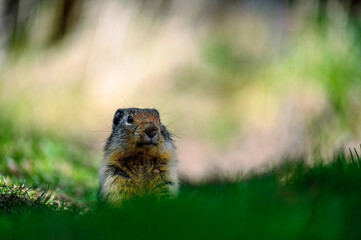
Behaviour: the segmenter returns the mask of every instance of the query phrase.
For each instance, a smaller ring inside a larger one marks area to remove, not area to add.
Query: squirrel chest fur
[[[113,205],[118,204],[123,200],[136,196],[143,196],[147,195],[159,197],[164,197],[175,195],[178,189],[178,179],[176,171],[176,165],[177,163],[173,141],[167,129],[161,123],[158,111],[154,109],[148,109],[128,108],[126,109],[118,109],[114,115],[112,132],[106,143],[104,150],[104,158],[99,172],[100,188],[100,195],[101,199]]]

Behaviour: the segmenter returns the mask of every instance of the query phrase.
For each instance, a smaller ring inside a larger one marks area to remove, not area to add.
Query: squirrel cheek
[[[136,132],[132,135],[134,136],[130,139],[135,142],[135,143],[142,139],[142,134],[141,134],[137,132]]]

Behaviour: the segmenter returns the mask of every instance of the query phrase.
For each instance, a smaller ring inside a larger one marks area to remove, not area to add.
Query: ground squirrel
[[[118,109],[114,114],[112,132],[106,143],[104,150],[104,158],[99,172],[100,188],[100,195],[101,199],[113,205],[119,204],[122,200],[137,196],[151,195],[156,197],[163,196],[174,196],[178,190],[178,179],[176,171],[177,160],[173,141],[165,126],[161,122],[158,110],[152,109],[127,108],[125,109]]]

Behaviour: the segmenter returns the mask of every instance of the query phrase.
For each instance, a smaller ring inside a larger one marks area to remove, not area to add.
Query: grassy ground
[[[13,187],[3,182],[0,192],[0,225],[1,239],[37,239],[41,238],[52,239],[84,238],[91,239],[108,239],[112,238],[131,239],[149,238],[158,239],[241,239],[360,239],[361,233],[358,229],[361,219],[361,160],[354,151],[352,157],[348,158],[341,154],[328,164],[320,163],[311,166],[306,165],[302,159],[289,161],[265,173],[234,182],[220,181],[197,186],[183,184],[179,196],[175,199],[161,202],[153,199],[138,199],[125,203],[120,209],[113,209],[97,204],[94,197],[83,197],[82,204],[76,206],[78,193],[66,190],[74,184],[85,184],[69,178],[68,186],[59,192],[67,192],[70,199],[69,208],[59,203],[56,192],[51,198],[47,192],[28,190],[25,186]],[[98,190],[94,187],[88,190],[94,193]],[[29,175],[30,183],[36,184]],[[83,195],[94,196],[84,191]],[[49,186],[56,186],[57,180]]]
[[[0,118],[0,178],[0,182],[9,186],[25,184],[23,188],[31,187],[38,192],[46,190],[56,195],[58,200],[74,202],[74,198],[78,204],[94,201],[97,194],[93,191],[97,186],[97,155],[87,146],[78,139],[64,137],[51,131],[39,129],[33,126],[26,126],[26,123],[21,123],[17,122],[14,113],[9,112],[7,108],[1,108],[3,114]]]

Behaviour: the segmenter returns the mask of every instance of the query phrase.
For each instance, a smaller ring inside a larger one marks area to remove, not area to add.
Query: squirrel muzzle
[[[136,144],[139,146],[147,146],[158,145],[159,142],[161,137],[160,131],[159,127],[153,122],[149,121],[142,124],[140,134],[140,141]]]

